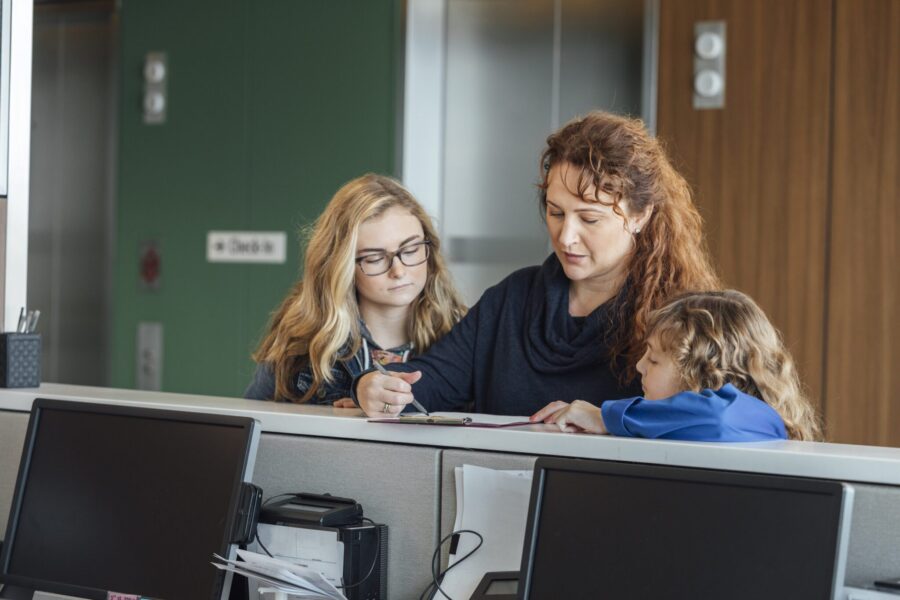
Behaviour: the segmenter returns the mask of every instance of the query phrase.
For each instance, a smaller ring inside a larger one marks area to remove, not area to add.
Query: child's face
[[[417,262],[419,254],[424,258],[425,250],[420,244],[425,240],[422,225],[416,217],[402,207],[392,207],[376,218],[367,220],[359,227],[356,257],[366,257],[372,264],[364,265],[371,272],[376,272],[378,256],[395,253],[403,249],[408,249],[407,262]],[[406,266],[399,255],[394,257],[389,269],[384,273],[372,276],[366,275],[357,264],[355,271],[355,283],[359,297],[360,308],[368,307],[378,309],[408,307],[421,293],[426,283],[428,268],[427,260],[414,266]]]
[[[636,367],[640,374],[645,398],[649,400],[657,400],[670,397],[684,390],[684,385],[680,374],[677,369],[676,365],[668,353],[662,351],[655,336],[651,336],[648,341],[646,350]]]

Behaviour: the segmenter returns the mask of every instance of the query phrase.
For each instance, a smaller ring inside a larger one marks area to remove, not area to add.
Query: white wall
[[[29,175],[31,112],[31,81],[33,0],[6,0],[11,7],[10,71],[9,156],[5,259],[4,314],[4,331],[15,330],[20,308],[26,304],[29,194]]]

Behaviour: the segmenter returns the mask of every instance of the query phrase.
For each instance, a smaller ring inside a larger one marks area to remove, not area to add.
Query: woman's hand
[[[333,403],[333,408],[357,409],[357,406],[354,401],[350,398],[345,397],[338,400]]]
[[[549,404],[534,414],[528,419],[532,422],[536,422],[555,423],[555,417],[558,412],[568,407],[570,405],[566,402],[560,401],[556,401]]]
[[[604,434],[608,432],[603,421],[601,409],[583,400],[575,400],[571,404],[561,401],[557,401],[549,404],[530,417],[531,422],[542,421],[546,423],[557,424],[563,432],[585,432],[597,434]]]
[[[418,371],[410,373],[398,372],[390,372],[386,374],[373,371],[361,377],[356,388],[356,396],[361,409],[370,417],[388,417],[395,416],[402,412],[406,405],[412,402],[413,397],[411,385],[420,379],[422,374]]]

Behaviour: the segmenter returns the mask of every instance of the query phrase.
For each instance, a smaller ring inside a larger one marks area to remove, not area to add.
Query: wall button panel
[[[694,62],[693,105],[694,109],[724,109],[726,84],[725,73],[726,41],[726,25],[724,21],[704,21],[695,23],[694,34]]]

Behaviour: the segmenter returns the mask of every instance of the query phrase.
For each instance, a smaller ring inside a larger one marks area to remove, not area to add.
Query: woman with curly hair
[[[753,300],[737,291],[686,293],[650,315],[646,351],[636,366],[642,377],[643,397],[605,402],[601,408],[580,400],[568,403],[558,401],[550,404],[533,416],[532,420],[558,424],[563,431],[582,431],[636,437],[705,441],[755,441],[776,439],[821,440],[820,426],[814,409],[804,396],[794,364],[777,331]]]
[[[350,181],[339,189],[313,227],[306,248],[303,276],[272,317],[269,329],[253,357],[259,363],[253,380],[245,393],[246,398],[354,407],[349,398],[352,377],[374,365],[405,361],[411,355],[425,351],[464,315],[466,309],[453,285],[440,251],[440,243],[430,218],[408,190],[391,177],[369,174]]]
[[[607,400],[638,394],[637,369],[649,314],[674,294],[695,289],[718,289],[719,284],[706,252],[701,220],[686,182],[672,167],[659,142],[647,132],[641,121],[594,111],[550,135],[541,158],[540,202],[554,251],[542,265],[519,270],[489,290],[454,329],[427,352],[404,365],[391,366],[392,374],[365,373],[353,383],[358,403],[369,416],[397,415],[414,397],[431,410],[457,410],[471,401],[476,412],[516,415],[532,414],[551,400],[583,398],[598,405]]]

